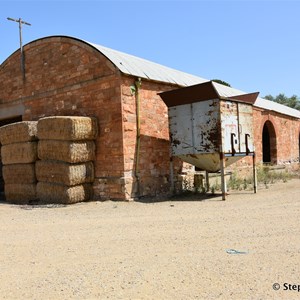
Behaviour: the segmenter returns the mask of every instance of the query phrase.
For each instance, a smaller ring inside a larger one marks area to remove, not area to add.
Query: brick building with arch
[[[166,106],[157,93],[205,82],[209,80],[169,68],[137,57],[71,37],[63,36],[50,36],[33,41],[24,46],[25,60],[25,80],[20,67],[20,50],[16,51],[0,65],[0,126],[22,120],[37,120],[42,117],[55,115],[92,116],[98,119],[99,133],[96,143],[94,194],[94,200],[128,200],[139,197],[159,195],[170,192],[171,174],[180,175],[182,171],[182,162],[175,159],[174,170],[170,170],[168,114]],[[300,112],[276,103],[258,97],[255,103],[253,112],[255,145],[258,163],[262,162],[276,164],[299,163],[300,129]],[[215,83],[219,94],[225,97],[246,94],[242,91]],[[247,164],[246,158],[243,164]]]

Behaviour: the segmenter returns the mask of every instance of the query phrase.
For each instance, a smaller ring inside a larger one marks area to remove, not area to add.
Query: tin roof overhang
[[[102,46],[91,43],[74,37],[61,35],[57,36],[50,36],[37,39],[25,45],[24,50],[29,45],[44,40],[48,40],[52,38],[68,39],[81,42],[91,46],[113,63],[122,73],[151,80],[173,84],[180,86],[190,86],[205,82],[209,82],[209,80],[160,65],[131,55]],[[300,111],[272,101],[257,97],[254,106],[264,110],[272,111],[299,119],[300,119]],[[219,95],[228,99],[234,100],[233,98],[250,95],[252,94],[245,94],[243,91],[214,82],[214,85]],[[3,61],[0,66],[0,70],[5,65]]]
[[[160,96],[168,107],[170,107],[198,102],[214,99],[230,100],[231,101],[241,102],[253,105],[257,98],[259,93],[258,92],[254,93],[238,95],[227,97],[221,96],[215,86],[213,81],[209,81],[207,82],[187,87],[185,87],[165,92],[159,93]]]

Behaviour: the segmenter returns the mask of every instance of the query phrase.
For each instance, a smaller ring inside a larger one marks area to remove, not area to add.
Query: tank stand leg
[[[226,200],[226,189],[225,172],[225,162],[224,153],[220,153],[220,161],[221,177],[221,182],[222,196],[222,200]]]
[[[254,193],[257,193],[257,178],[256,165],[256,161],[255,152],[253,155],[253,179]]]
[[[206,192],[209,192],[210,187],[209,180],[209,172],[207,171],[205,171],[205,180],[206,188]]]

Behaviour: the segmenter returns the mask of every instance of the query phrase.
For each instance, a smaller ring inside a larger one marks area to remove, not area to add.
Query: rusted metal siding
[[[232,138],[233,140],[233,144],[235,149],[237,150],[239,146],[238,131],[238,121],[237,108],[237,104],[236,102],[228,101],[220,101],[221,120],[222,142],[222,149],[224,153],[231,153],[232,151]],[[233,137],[231,136],[234,135]]]
[[[171,136],[172,154],[179,157],[183,160],[198,167],[198,168],[212,172],[220,171],[220,152],[225,153],[225,165],[228,166],[245,156],[254,151],[253,140],[253,116],[252,105],[235,101],[215,99],[169,107],[169,123]]]
[[[181,155],[194,154],[214,153],[219,151],[219,117],[219,100],[210,100],[189,104],[181,105],[169,108],[169,120],[171,136],[172,149],[173,155],[177,156]]]
[[[251,105],[246,104],[238,102],[226,101],[220,101],[221,115],[222,141],[222,146],[224,154],[229,153],[234,154],[250,152],[254,152],[253,137],[253,110]]]
[[[247,152],[246,145],[246,135],[248,135],[247,139],[248,141],[248,151],[249,149],[251,153],[255,151],[254,146],[254,139],[253,118],[253,106],[241,103],[237,103],[238,105],[239,128],[240,152]]]

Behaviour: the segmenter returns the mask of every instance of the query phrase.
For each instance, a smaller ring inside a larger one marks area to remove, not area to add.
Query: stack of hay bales
[[[24,204],[36,200],[36,186],[35,163],[37,159],[37,122],[33,121],[23,121],[0,127],[0,140],[2,145],[1,150],[1,156],[3,167],[2,171],[3,173],[5,197],[6,201],[17,204]]]
[[[95,144],[93,140],[97,137],[97,123],[95,118],[83,117],[74,117],[65,116],[61,117],[48,117],[40,119],[37,126],[38,144],[38,156],[40,160],[36,164],[36,174],[38,182],[37,187],[37,196],[42,203],[54,203],[69,204],[84,201],[89,201],[92,197],[92,183],[94,180],[94,166],[93,161],[95,158]]]

